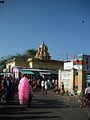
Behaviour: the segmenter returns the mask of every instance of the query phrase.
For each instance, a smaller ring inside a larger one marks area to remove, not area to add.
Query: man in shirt
[[[86,103],[86,107],[88,115],[88,120],[90,120],[90,83],[88,83],[88,86],[85,90],[85,94],[82,102],[80,107],[82,108],[84,103]]]
[[[45,83],[43,79],[41,82],[42,94],[44,94],[44,93],[45,87],[44,89]]]

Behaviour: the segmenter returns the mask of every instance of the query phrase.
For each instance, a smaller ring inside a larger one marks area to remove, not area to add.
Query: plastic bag
[[[21,79],[19,85],[18,86],[18,90],[19,100],[21,105],[25,104],[29,98],[29,83],[27,78],[25,77]]]

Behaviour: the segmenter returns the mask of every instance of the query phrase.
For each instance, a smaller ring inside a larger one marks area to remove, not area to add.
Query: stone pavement
[[[51,91],[53,90],[49,90],[48,93],[48,94],[43,95],[40,90],[36,90],[35,92],[34,90],[34,96],[32,101],[31,106],[30,108],[27,108],[27,105],[25,105],[21,106],[19,103],[18,99],[14,99],[13,102],[12,100],[10,105],[3,104],[5,105],[0,105],[0,120],[31,120],[29,119],[38,120],[49,120],[47,119],[54,120],[87,120],[87,116],[85,108],[82,109],[79,107],[80,103],[78,103],[78,96],[62,96],[53,92]]]

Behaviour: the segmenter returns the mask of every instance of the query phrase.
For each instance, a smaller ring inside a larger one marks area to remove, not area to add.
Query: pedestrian
[[[49,79],[47,80],[48,84],[48,90],[50,87],[50,80]]]
[[[21,105],[25,104],[28,100],[29,98],[29,82],[26,76],[27,75],[23,75],[23,79],[22,77],[18,86],[18,90],[19,100]]]
[[[45,94],[47,94],[48,85],[48,81],[46,79],[45,81]]]
[[[11,91],[10,86],[7,85],[6,92],[5,93],[6,99],[6,103],[9,104],[11,100],[12,96],[12,95]]]
[[[4,84],[4,80],[2,80],[0,86],[1,99],[1,104],[3,104],[3,102],[5,95],[5,91]]]
[[[80,108],[82,108],[85,102],[85,104],[88,116],[88,120],[90,120],[90,83],[88,83],[88,86],[85,90],[84,98],[83,99],[81,103]]]
[[[52,86],[53,90],[55,86],[55,82],[53,78],[52,80]]]
[[[28,106],[29,108],[32,100],[32,98],[33,94],[32,89],[31,81],[29,81],[29,97],[28,102]]]
[[[65,91],[64,90],[64,85],[62,81],[61,83],[60,90],[60,94],[63,95],[64,95]]]
[[[41,84],[42,94],[44,94],[45,86],[44,78],[41,82]]]
[[[1,103],[3,103],[6,98],[6,91],[7,85],[6,78],[2,80],[1,83],[0,87],[1,97]]]

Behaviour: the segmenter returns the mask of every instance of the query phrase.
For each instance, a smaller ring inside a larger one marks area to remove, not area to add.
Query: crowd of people
[[[3,104],[5,99],[7,105],[8,104],[9,104],[12,99],[14,96],[14,95],[18,94],[18,97],[21,105],[22,103],[22,105],[25,104],[27,102],[28,107],[30,107],[30,104],[32,100],[33,93],[33,89],[39,87],[41,88],[42,92],[42,94],[46,94],[48,93],[48,89],[53,88],[54,90],[57,89],[57,84],[55,84],[55,80],[51,79],[53,80],[46,79],[38,80],[37,81],[33,80],[33,81],[29,79],[26,75],[23,75],[23,76],[20,80],[16,79],[13,77],[12,76],[8,77],[0,76],[0,104]],[[88,116],[88,120],[90,120],[90,83],[89,83],[87,88],[85,90],[84,97],[80,106],[81,109],[85,103],[86,104]],[[59,90],[58,88],[58,93],[62,95],[64,95],[65,94],[64,85],[62,81]]]
[[[8,105],[15,94],[18,90],[18,86],[19,82],[18,80],[10,76],[11,77],[8,77],[0,76],[0,100],[1,104],[3,104],[5,99],[6,101],[6,102]]]
[[[27,78],[27,82],[29,86],[29,92],[28,90],[29,94],[28,96],[29,96],[27,101],[28,103],[28,107],[30,107],[30,104],[32,100],[32,92],[33,94],[32,89],[34,85],[32,80],[31,82],[24,74],[22,78],[20,78],[20,80],[14,78],[16,77],[8,76],[10,77],[0,76],[0,104],[5,104],[9,105],[11,101],[13,98],[14,97],[17,95],[18,95],[18,100],[19,98],[19,92],[21,88],[22,90],[22,85],[19,90],[19,86],[21,82],[24,77]]]
[[[57,84],[55,84],[55,81],[57,81],[57,78],[56,80],[54,79],[51,80],[46,78],[47,79],[43,79],[42,78],[41,83],[40,87],[41,85],[42,94],[47,94],[48,89],[53,89],[57,88]]]
[[[0,76],[0,104],[5,104],[3,103],[9,104],[13,97],[17,94],[19,99],[19,92],[18,94],[19,90],[18,92],[19,89],[18,89],[20,82],[24,77],[28,79],[27,80],[29,84],[29,94],[30,92],[29,96],[28,101],[27,100],[28,104],[28,108],[30,106],[29,102],[30,103],[32,99],[32,94],[31,96],[32,92],[33,94],[32,89],[39,88],[37,87],[41,88],[43,95],[44,93],[47,94],[48,89],[53,88],[55,88],[55,81],[53,78],[52,80],[46,79],[42,79],[34,80],[36,79],[31,79],[26,75],[25,75],[23,76],[19,79],[15,79],[15,77],[11,76],[7,77],[3,76]]]

